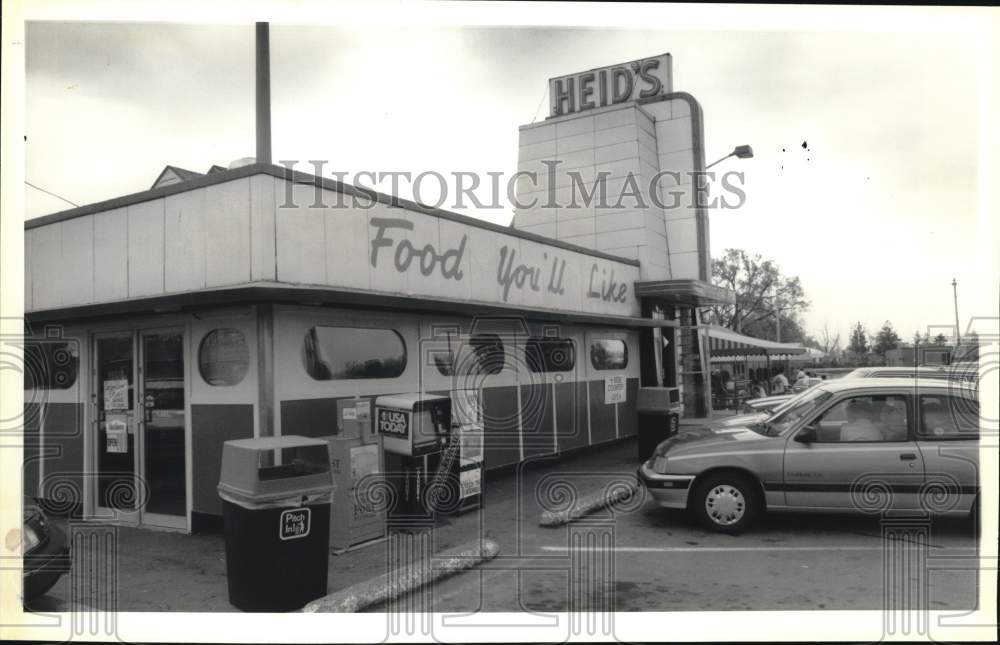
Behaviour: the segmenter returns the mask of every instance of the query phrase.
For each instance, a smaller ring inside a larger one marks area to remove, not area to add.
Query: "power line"
[[[33,184],[25,179],[25,184],[37,190],[59,199],[77,208],[79,205],[59,195],[38,186]]]
[[[531,123],[535,122],[537,118],[545,98],[546,94],[548,91],[548,84],[547,82],[544,89],[534,116]]]

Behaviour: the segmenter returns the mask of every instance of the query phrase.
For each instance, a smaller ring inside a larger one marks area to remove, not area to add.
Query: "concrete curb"
[[[619,485],[595,492],[580,499],[569,509],[557,512],[549,511],[544,511],[540,517],[539,524],[544,527],[556,527],[573,521],[600,509],[631,497],[639,492],[639,481],[631,481],[624,485]]]
[[[453,555],[445,557],[432,569],[429,563],[404,566],[365,582],[357,584],[312,601],[299,611],[305,613],[353,613],[372,605],[382,603],[410,592],[432,582],[473,567],[497,556],[500,550],[499,546],[494,540],[487,538],[481,541],[477,540],[461,545]]]

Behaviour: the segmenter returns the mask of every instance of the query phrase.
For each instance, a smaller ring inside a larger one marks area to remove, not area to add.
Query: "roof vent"
[[[254,164],[256,161],[256,157],[244,157],[239,159],[238,159],[231,162],[228,167],[229,169],[233,169]]]

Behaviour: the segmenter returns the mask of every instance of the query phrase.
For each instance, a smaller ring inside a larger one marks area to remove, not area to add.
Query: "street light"
[[[956,352],[961,341],[960,338],[960,327],[957,303],[957,282],[954,277],[952,281],[953,291],[955,322]]]
[[[735,146],[734,150],[727,155],[707,166],[706,165],[706,170],[730,157],[734,156],[741,159],[752,158],[754,155],[751,146],[746,145]]]

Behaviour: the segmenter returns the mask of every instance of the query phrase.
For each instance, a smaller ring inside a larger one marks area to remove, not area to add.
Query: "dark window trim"
[[[246,334],[240,329],[233,327],[222,327],[212,329],[203,335],[198,345],[197,355],[196,357],[199,376],[204,383],[211,387],[234,387],[240,385],[246,378],[249,373],[250,361],[250,348],[246,338]],[[205,377],[202,359],[202,353],[204,349],[206,340],[211,336],[220,332],[235,332],[239,334],[243,341],[243,345],[246,349],[247,353],[247,360],[239,379],[232,383],[212,383]]]
[[[623,338],[607,337],[593,338],[589,344],[590,363],[593,368],[598,371],[618,371],[627,369],[630,361],[629,350],[627,340]],[[602,342],[613,341],[621,342],[624,349],[624,364],[620,367],[600,367],[595,363],[593,351],[596,343]]]
[[[315,324],[308,328],[302,342],[303,359],[302,366],[308,377],[316,382],[374,380],[385,380],[398,379],[404,376],[409,362],[408,349],[406,341],[401,333],[393,327],[371,326],[363,327],[354,325],[340,324]],[[394,334],[400,343],[402,360],[399,367],[399,373],[392,376],[366,376],[343,378],[338,378],[331,374],[331,378],[318,378],[311,373],[307,363],[309,351],[308,345],[310,337],[317,328],[344,329],[359,331],[385,331]]]
[[[445,342],[449,343],[447,350],[433,350],[432,355],[435,367],[441,376],[455,376],[455,360],[463,351],[472,353],[475,358],[476,370],[462,373],[468,375],[495,375],[502,372],[507,363],[506,356],[507,348],[501,336],[493,332],[483,332],[470,335],[456,334],[454,338],[447,336]],[[484,360],[500,354],[502,358],[498,366],[491,362],[484,365]],[[456,343],[457,352],[453,351],[452,342]],[[500,350],[497,355],[491,347]]]
[[[577,368],[577,359],[576,342],[571,337],[557,336],[529,336],[526,341],[524,347],[525,362],[532,373],[548,373],[571,372]],[[549,369],[546,352],[542,348],[546,343],[551,344],[559,343],[567,345],[571,351],[571,357],[569,367],[562,369]],[[537,348],[539,355],[533,355],[533,348]],[[539,357],[542,361],[539,366]]]

